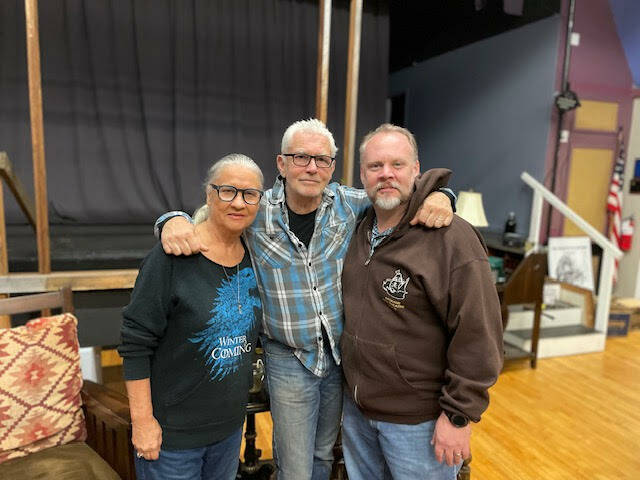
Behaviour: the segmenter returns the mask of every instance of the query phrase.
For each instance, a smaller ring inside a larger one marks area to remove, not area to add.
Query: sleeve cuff
[[[193,223],[192,217],[186,213],[181,211],[170,211],[160,216],[156,221],[154,225],[154,236],[159,240],[164,223],[170,219],[177,216],[181,216],[188,220],[189,222]]]
[[[137,380],[146,378],[150,378],[151,374],[150,361],[150,356],[144,356],[142,357],[125,357],[123,360],[123,371],[125,380]]]
[[[457,197],[453,191],[449,188],[447,187],[443,187],[436,190],[446,195],[449,197],[451,204],[452,209],[455,214],[456,210]]]

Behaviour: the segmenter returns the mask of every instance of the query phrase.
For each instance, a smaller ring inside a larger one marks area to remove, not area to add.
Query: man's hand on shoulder
[[[463,427],[457,427],[452,424],[444,412],[441,413],[436,422],[433,436],[431,442],[433,446],[436,458],[438,462],[442,463],[443,459],[450,466],[460,464],[462,461],[470,456],[470,445],[471,425],[470,423]]]
[[[202,244],[193,224],[183,217],[177,216],[167,221],[164,225],[161,232],[161,242],[165,253],[173,255],[187,255],[187,256],[208,250],[206,246]]]
[[[441,192],[432,192],[425,200],[420,208],[410,223],[412,225],[420,224],[429,227],[439,228],[450,225],[453,218],[453,212],[450,198],[445,194]]]

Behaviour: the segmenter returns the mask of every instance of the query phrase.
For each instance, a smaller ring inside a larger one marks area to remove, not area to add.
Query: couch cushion
[[[12,460],[0,464],[0,478],[4,480],[31,480],[40,479],[63,480],[119,480],[120,478],[114,470],[94,451],[86,444],[82,442],[75,442],[44,450],[25,457]]]
[[[51,447],[87,438],[80,394],[82,379],[80,368],[76,318],[71,313],[31,320],[25,326],[9,329],[0,329],[0,463]]]

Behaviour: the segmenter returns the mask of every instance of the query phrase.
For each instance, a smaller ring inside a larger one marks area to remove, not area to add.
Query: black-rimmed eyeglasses
[[[230,185],[221,185],[209,184],[212,188],[216,190],[220,200],[226,202],[232,202],[240,191],[241,191],[244,202],[250,205],[255,205],[259,203],[263,193],[261,190],[249,188],[250,189],[240,189]]]
[[[315,163],[318,168],[330,168],[335,158],[328,155],[312,155],[300,153],[290,153],[286,154],[281,154],[286,157],[288,156],[291,157],[295,166],[305,167],[314,159]]]

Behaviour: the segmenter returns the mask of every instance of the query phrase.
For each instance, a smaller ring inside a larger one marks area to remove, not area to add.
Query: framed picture
[[[549,277],[553,278],[559,281],[593,291],[594,287],[591,253],[591,243],[589,237],[551,237],[549,240],[548,265]]]

